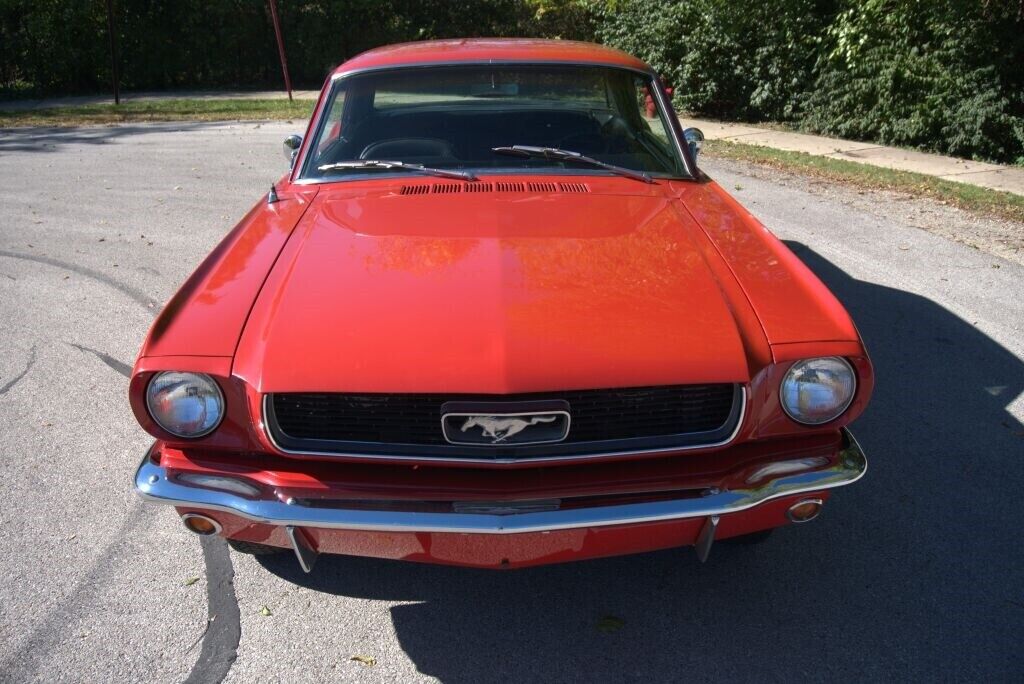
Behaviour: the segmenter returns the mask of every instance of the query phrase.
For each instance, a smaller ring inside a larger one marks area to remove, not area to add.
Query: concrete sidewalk
[[[880,145],[784,131],[779,131],[747,125],[691,119],[679,117],[684,128],[692,126],[701,129],[707,139],[755,145],[781,150],[799,152],[903,171],[915,172],[948,180],[1024,196],[1024,168],[999,165]]]

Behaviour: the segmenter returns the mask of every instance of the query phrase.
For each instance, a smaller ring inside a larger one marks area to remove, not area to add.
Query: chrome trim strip
[[[472,171],[481,182],[493,182],[493,178],[508,176],[540,177],[555,176],[613,179],[619,177],[610,172],[595,168],[564,169],[555,167],[547,168],[533,168],[489,167],[487,168],[474,168]],[[291,185],[308,186],[327,184],[369,181],[412,180],[430,179],[430,176],[412,174],[401,172],[386,172],[368,176],[363,176],[320,178],[301,178],[291,181]],[[655,185],[675,181],[691,182],[693,179],[686,176],[676,175],[663,175],[656,172],[651,175]]]
[[[501,465],[539,463],[584,461],[596,459],[634,455],[667,453],[723,447],[734,441],[743,426],[747,410],[747,389],[745,385],[740,385],[740,411],[734,430],[725,440],[715,443],[668,447],[661,447],[650,449],[600,452],[562,456],[519,458],[497,458],[493,459],[426,456],[412,456],[365,454],[325,451],[302,451],[285,449],[275,440],[266,420],[268,402],[271,394],[265,394],[261,403],[261,414],[259,421],[265,436],[278,452],[289,455],[325,456],[363,460],[379,460],[413,462],[424,464],[437,463],[495,464]]]
[[[188,486],[168,477],[167,469],[153,463],[148,452],[135,475],[135,491],[147,501],[202,510],[223,511],[259,523],[272,525],[388,532],[515,534],[721,516],[741,512],[781,497],[841,487],[859,480],[866,473],[867,461],[860,447],[850,432],[844,428],[842,432],[844,443],[836,463],[827,469],[783,476],[753,488],[717,492],[704,497],[574,509],[535,511],[503,515],[481,513],[385,511],[326,508],[283,502],[271,494],[260,500],[248,499],[228,493]]]
[[[515,66],[521,65],[534,66],[575,66],[619,69],[654,78],[658,78],[657,73],[651,69],[644,69],[611,62],[583,60],[579,59],[543,60],[522,58],[518,59],[486,59],[464,60],[432,60],[401,62],[361,68],[335,73],[331,75],[330,79],[332,83],[351,76],[384,71],[425,68],[448,67]]]
[[[696,164],[696,160],[692,159],[684,139],[681,124],[678,115],[667,98],[667,94],[660,76],[654,74],[653,78],[657,99],[661,110],[660,115],[664,117],[663,122],[670,132],[677,152],[682,160],[685,170],[689,175],[688,180],[695,180],[700,177]]]

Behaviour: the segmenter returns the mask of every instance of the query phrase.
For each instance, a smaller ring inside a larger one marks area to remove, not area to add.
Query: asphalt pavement
[[[125,375],[156,312],[205,255],[284,170],[281,141],[297,124],[173,124],[0,132],[0,540],[0,681],[362,681],[525,682],[530,681],[1019,680],[1024,674],[1024,554],[1020,549],[1024,478],[1024,266],[919,229],[923,220],[951,225],[978,219],[930,202],[838,188],[737,164],[706,160],[705,167],[819,274],[853,313],[876,364],[877,388],[868,412],[852,426],[871,463],[864,481],[836,493],[819,521],[781,531],[760,546],[716,545],[704,566],[686,549],[509,572],[479,571],[345,557],[323,557],[308,577],[288,555],[259,561],[185,532],[172,509],[145,505],[131,492],[130,478],[150,441],[127,407]]]

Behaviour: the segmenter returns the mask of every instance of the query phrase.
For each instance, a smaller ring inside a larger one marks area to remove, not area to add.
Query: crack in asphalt
[[[102,352],[85,346],[70,342],[69,345],[85,352],[91,353],[109,367],[125,377],[130,378],[132,367]]]
[[[236,659],[241,636],[240,611],[233,583],[234,571],[227,543],[222,537],[214,536],[200,538],[207,578],[207,592],[208,614],[207,622],[200,639],[202,643],[200,654],[185,681],[191,684],[218,684],[226,677]],[[74,343],[67,343],[71,346],[94,355],[106,365],[124,377],[129,378],[132,370],[130,366],[100,351]]]
[[[186,680],[186,684],[217,684],[226,677],[237,657],[237,651],[241,636],[240,611],[233,584],[234,572],[227,544],[221,537],[200,537],[205,562],[207,578],[208,617],[206,629],[203,635],[200,654]]]
[[[36,345],[33,344],[30,349],[28,362],[23,370],[11,380],[4,384],[0,389],[0,396],[4,395],[25,377],[36,361]]]
[[[117,280],[104,273],[79,265],[40,255],[34,255],[4,250],[0,250],[0,256],[36,262],[68,270],[93,279],[114,288],[149,310],[156,305],[152,299],[140,291]]]

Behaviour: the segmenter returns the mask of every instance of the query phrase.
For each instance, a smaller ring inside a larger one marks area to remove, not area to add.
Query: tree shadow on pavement
[[[870,461],[867,477],[849,489],[837,491],[816,523],[782,530],[762,546],[715,545],[708,564],[700,565],[690,548],[508,572],[470,570],[347,557],[322,557],[313,574],[304,576],[290,554],[260,560],[268,570],[299,585],[330,594],[410,603],[391,607],[394,628],[402,647],[421,672],[447,682],[514,681],[653,681],[691,679],[765,680],[802,675],[814,679],[1015,678],[1024,667],[1018,636],[1024,624],[1024,564],[1016,538],[1022,522],[1020,493],[1024,487],[1024,427],[1005,408],[1024,390],[1024,363],[968,323],[921,296],[855,280],[802,244],[789,245],[843,301],[859,325],[876,366],[877,386],[867,413],[852,426]]]
[[[0,154],[16,152],[54,152],[68,144],[89,144],[98,145],[107,144],[129,136],[159,132],[192,131],[208,128],[237,125],[244,123],[254,125],[260,122],[241,122],[236,121],[218,122],[199,122],[180,121],[176,122],[164,122],[66,127],[34,127],[0,128]]]

